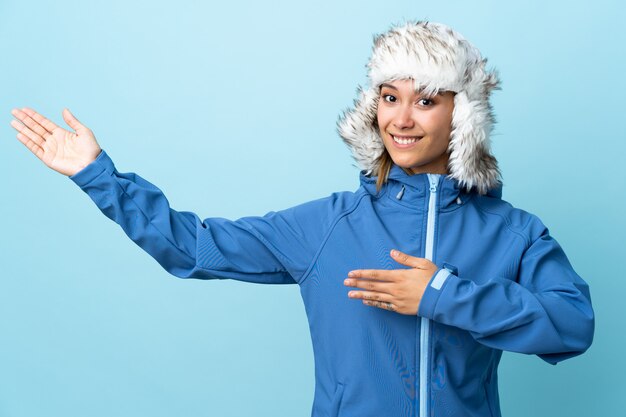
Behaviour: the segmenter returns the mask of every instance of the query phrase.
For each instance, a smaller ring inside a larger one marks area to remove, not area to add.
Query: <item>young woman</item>
[[[368,66],[369,86],[360,90],[353,109],[346,110],[338,122],[338,131],[360,165],[360,187],[354,192],[345,191],[280,211],[232,220],[221,218],[200,219],[195,213],[172,210],[161,190],[135,173],[120,173],[92,133],[66,109],[62,116],[75,132],[66,131],[29,108],[13,111],[18,139],[49,167],[67,176],[91,197],[103,213],[120,225],[129,237],[174,275],[181,278],[230,279],[269,284],[299,284],[309,322],[315,358],[316,382],[312,416],[437,416],[500,416],[496,372],[503,350],[536,355],[551,365],[587,351],[593,339],[594,317],[588,285],[573,269],[562,249],[538,217],[503,201],[499,167],[489,148],[489,136],[494,120],[489,99],[492,90],[500,87],[496,71],[488,71],[479,51],[453,29],[441,24],[419,21],[401,24],[376,37]]]

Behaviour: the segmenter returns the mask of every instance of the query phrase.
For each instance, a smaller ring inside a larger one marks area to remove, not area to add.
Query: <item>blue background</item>
[[[18,141],[10,125],[12,107],[30,106],[65,127],[60,111],[67,106],[94,134],[121,172],[135,172],[160,187],[176,210],[195,211],[200,217],[260,215],[358,186],[358,169],[334,128],[339,112],[352,104],[357,84],[364,84],[373,35],[404,19],[427,19],[449,24],[476,45],[501,74],[503,91],[494,91],[493,102],[498,122],[492,140],[504,177],[503,199],[540,217],[561,244],[577,272],[589,283],[596,317],[595,342],[586,354],[552,366],[535,357],[505,351],[500,368],[500,398],[504,416],[618,416],[626,410],[624,281],[626,188],[623,160],[626,150],[626,135],[623,122],[626,63],[624,51],[625,8],[617,1],[554,2],[450,1],[251,1],[216,2],[126,1],[89,2],[65,0],[28,2],[0,0],[0,107],[1,255],[0,302],[0,416],[310,416],[314,390],[313,355],[305,312],[297,286],[260,285],[231,281],[180,280],[167,273],[108,219],[71,180],[47,168]]]

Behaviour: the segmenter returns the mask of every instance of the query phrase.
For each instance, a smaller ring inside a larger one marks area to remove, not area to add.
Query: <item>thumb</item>
[[[66,123],[79,134],[88,132],[88,129],[82,124],[81,124],[79,120],[75,118],[75,116],[71,113],[69,109],[65,108],[63,112],[63,117]]]
[[[391,255],[393,259],[400,263],[404,265],[410,266],[414,268],[425,269],[424,260],[426,259],[417,257],[411,256],[400,251],[393,249],[395,250],[391,250]]]

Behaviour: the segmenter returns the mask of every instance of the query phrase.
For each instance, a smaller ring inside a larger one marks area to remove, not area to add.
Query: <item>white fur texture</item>
[[[488,71],[484,68],[487,60],[482,58],[480,52],[457,32],[443,24],[425,21],[416,21],[393,26],[385,33],[375,36],[372,55],[367,65],[370,86],[364,89],[358,86],[353,108],[345,110],[337,121],[337,131],[352,152],[354,159],[369,176],[378,169],[377,160],[384,150],[376,119],[380,83],[403,79],[413,79],[417,88],[431,95],[443,89],[456,92],[452,121],[452,130],[448,150],[450,154],[448,169],[449,176],[458,180],[460,185],[469,191],[474,186],[481,195],[499,184],[501,177],[497,161],[490,151],[490,135],[495,119],[489,99],[492,90],[500,88],[500,81],[496,70]]]

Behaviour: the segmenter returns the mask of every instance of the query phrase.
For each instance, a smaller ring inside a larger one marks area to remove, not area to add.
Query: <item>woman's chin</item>
[[[414,161],[402,159],[396,159],[398,160],[394,160],[394,163],[400,167],[405,169],[412,170],[412,168],[419,168],[419,165]]]

